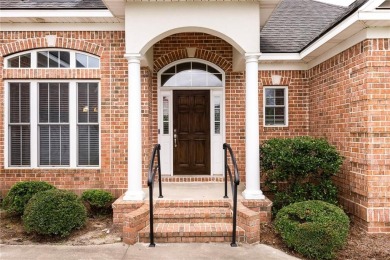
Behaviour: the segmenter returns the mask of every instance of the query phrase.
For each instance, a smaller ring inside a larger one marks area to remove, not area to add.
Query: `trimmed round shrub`
[[[292,203],[310,200],[322,200],[333,204],[337,204],[337,189],[330,178],[339,172],[343,159],[337,151],[335,147],[331,145],[324,138],[315,138],[304,136],[302,137],[288,138],[284,139],[276,138],[265,141],[260,148],[261,160],[261,168],[265,178],[265,185],[275,196],[272,209],[274,214],[283,207]]]
[[[68,191],[60,190],[47,190],[49,191],[40,192],[33,196],[27,205],[22,218],[25,229],[29,233],[34,232],[41,235],[51,235],[64,237],[70,234],[73,229],[81,228],[86,223],[86,209],[76,194]]]
[[[82,193],[81,198],[91,215],[108,214],[111,212],[111,205],[114,199],[113,195],[110,193],[106,191],[97,189],[90,189],[92,190],[87,190]]]
[[[303,255],[310,258],[317,259],[331,259],[335,257],[335,252],[345,244],[348,235],[349,227],[349,221],[348,217],[341,208],[326,202],[320,201],[306,201],[292,204],[283,208],[277,213],[274,224],[276,230],[281,236],[288,247],[292,248]]]
[[[27,204],[32,197],[34,195],[39,192],[53,189],[57,189],[54,186],[46,182],[40,181],[25,181],[23,182],[19,182],[12,186],[6,197],[4,198],[3,203],[3,208],[10,214],[18,215],[22,215]]]

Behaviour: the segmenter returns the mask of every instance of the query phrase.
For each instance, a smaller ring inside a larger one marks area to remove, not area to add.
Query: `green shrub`
[[[86,221],[86,209],[82,203],[74,193],[62,190],[49,190],[47,191],[41,192],[32,197],[27,205],[22,218],[24,226],[27,232],[35,232],[42,235],[52,235],[64,237],[70,234],[71,230],[82,227]]]
[[[292,204],[281,209],[277,214],[275,220],[275,227],[277,231],[288,246],[307,257],[317,259],[333,259],[336,251],[342,248],[346,241],[349,229],[349,220],[347,215],[337,206],[321,201],[306,201]]]
[[[262,171],[265,177],[265,184],[275,196],[273,203],[273,212],[275,213],[283,207],[292,203],[307,200],[322,200],[333,204],[337,204],[337,191],[336,186],[331,182],[331,177],[339,171],[342,163],[342,158],[334,147],[329,144],[325,139],[319,139],[308,137],[295,137],[297,138],[280,139],[274,138],[263,143],[260,149],[261,157],[261,165]]]
[[[93,190],[88,190],[82,193],[82,194],[81,198],[91,215],[108,214],[112,211],[111,205],[114,199],[113,195],[107,191],[95,189],[91,189]]]
[[[32,196],[41,191],[51,190],[56,188],[50,184],[46,182],[40,181],[25,181],[23,182],[19,182],[12,186],[6,197],[4,198],[3,203],[3,208],[10,214],[18,215],[22,215],[24,211],[25,207]]]

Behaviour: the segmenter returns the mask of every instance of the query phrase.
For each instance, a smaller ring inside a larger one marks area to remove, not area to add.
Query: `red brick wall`
[[[16,169],[8,170],[4,169],[4,106],[0,105],[0,189],[3,196],[14,183],[23,180],[40,180],[49,182],[60,188],[73,190],[79,193],[87,188],[104,188],[119,196],[127,189],[127,161],[126,157],[127,145],[126,139],[127,135],[127,63],[124,57],[124,32],[0,32],[0,102],[4,105],[4,80],[11,79],[24,79],[28,78],[39,79],[100,79],[101,89],[101,170],[56,169]],[[101,69],[68,69],[64,70],[48,69],[3,69],[4,56],[27,50],[47,47],[45,35],[57,35],[55,47],[83,51],[99,56],[101,60]]]
[[[365,40],[308,71],[310,82],[310,134],[317,137],[324,137],[337,147],[345,158],[342,172],[333,179],[339,188],[340,200],[345,209],[357,216],[356,220],[370,232],[390,232],[390,145],[390,118],[389,114],[390,96],[390,58],[389,40]]]

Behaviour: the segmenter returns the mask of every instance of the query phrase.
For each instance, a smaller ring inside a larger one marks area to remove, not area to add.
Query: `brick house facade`
[[[311,136],[324,137],[339,150],[345,159],[342,170],[334,179],[339,189],[340,203],[349,212],[355,216],[354,220],[369,232],[390,232],[390,113],[390,31],[387,17],[382,29],[370,34],[370,28],[362,30],[362,37],[349,41],[347,35],[339,45],[316,54],[314,61],[302,62],[303,58],[294,61],[296,67],[287,55],[283,58],[257,54],[256,77],[258,113],[256,122],[258,126],[259,142],[275,137]],[[99,132],[99,167],[13,167],[9,162],[9,110],[5,105],[0,106],[0,194],[4,196],[14,183],[25,180],[39,180],[49,182],[59,188],[72,190],[79,194],[86,189],[99,188],[111,191],[117,198],[131,190],[132,181],[138,182],[128,162],[130,146],[127,141],[132,125],[128,107],[131,102],[129,92],[133,78],[129,55],[136,56],[128,50],[128,42],[136,39],[140,35],[127,35],[126,30],[44,30],[38,23],[33,29],[17,30],[5,26],[0,31],[0,86],[0,102],[8,105],[9,83],[31,82],[99,82]],[[246,141],[248,129],[246,107],[248,103],[247,91],[249,66],[243,69],[237,56],[238,47],[217,33],[188,29],[182,33],[179,29],[151,40],[152,57],[141,52],[144,58],[139,64],[141,156],[140,182],[133,187],[147,187],[147,171],[150,153],[153,145],[161,141],[159,136],[161,129],[161,85],[159,72],[178,62],[204,62],[223,71],[223,104],[224,124],[221,119],[223,140],[233,147],[241,174],[241,181],[248,184],[253,179],[260,183],[261,173],[249,174]],[[99,58],[100,68],[10,68],[7,64],[9,57],[35,50],[69,50]],[[267,87],[285,88],[287,123],[283,125],[265,125],[266,114],[264,99],[265,91]],[[187,178],[205,181],[216,180],[223,176],[216,173],[209,176],[192,176]],[[375,8],[389,1],[368,1],[362,4],[376,4]],[[108,1],[104,1],[114,15],[118,10]],[[175,181],[182,181],[186,177],[169,175]],[[280,82],[276,82],[271,78],[275,75],[280,75]],[[343,32],[350,30],[352,35],[354,29],[347,27]],[[210,121],[212,126],[218,121]]]

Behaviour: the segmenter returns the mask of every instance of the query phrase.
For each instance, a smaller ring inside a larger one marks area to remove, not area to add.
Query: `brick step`
[[[157,208],[154,213],[154,217],[155,223],[205,223],[203,222],[212,223],[219,223],[217,222],[226,223],[231,223],[233,214],[230,208],[224,207],[206,207],[182,208],[176,207],[178,208]]]
[[[201,243],[214,242],[231,242],[232,238],[232,224],[228,223],[156,223],[154,227],[155,232],[154,234],[155,242],[160,243],[186,243],[197,242]],[[139,242],[146,243],[150,243],[149,232],[149,225],[139,232]],[[236,231],[237,237],[237,242],[245,242],[245,233],[243,229],[238,226]]]
[[[216,200],[167,200],[163,199],[165,200],[160,200],[156,201],[156,208],[173,208],[204,207],[224,207],[229,208],[230,206],[229,200],[224,199]]]

